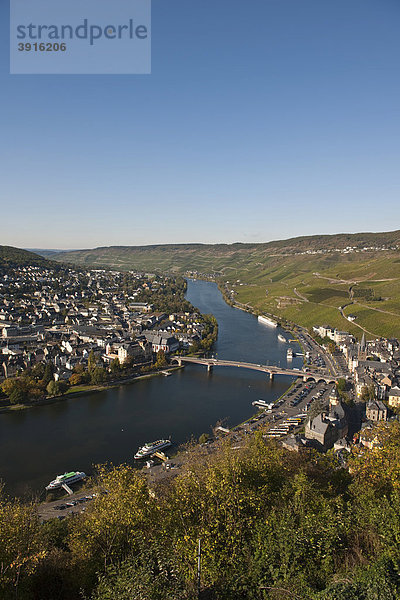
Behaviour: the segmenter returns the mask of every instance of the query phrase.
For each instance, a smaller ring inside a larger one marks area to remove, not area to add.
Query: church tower
[[[363,333],[361,341],[358,348],[358,360],[361,361],[365,361],[367,358],[367,349],[365,337],[365,333]]]

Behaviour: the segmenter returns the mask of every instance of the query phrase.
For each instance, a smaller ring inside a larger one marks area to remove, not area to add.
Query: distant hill
[[[0,246],[0,267],[36,266],[49,266],[54,265],[54,263],[35,253],[25,250],[9,246]]]
[[[360,336],[364,333],[371,338],[379,335],[400,337],[400,230],[394,232],[345,234],[301,237],[258,244],[178,244],[143,246],[117,246],[57,253],[52,255],[53,259],[87,267],[154,272],[183,273],[196,270],[199,274],[215,274],[230,299],[246,305],[255,312],[266,312],[281,320],[286,320],[310,327],[317,324],[327,324]],[[348,321],[348,315],[354,315],[356,320]]]
[[[239,269],[246,268],[251,264],[264,263],[266,258],[276,255],[294,255],[302,252],[331,251],[350,247],[361,249],[365,247],[394,248],[400,245],[400,231],[393,232],[345,234],[299,237],[265,243],[251,244],[242,243],[226,244],[177,244],[138,246],[115,246],[55,253],[51,253],[51,259],[87,266],[108,267],[124,270],[133,269],[184,272],[190,269],[205,273],[223,271],[229,268]]]
[[[65,251],[66,250],[58,249],[50,249],[30,248],[26,248],[24,249],[28,251],[37,254],[46,258],[49,258],[55,254],[58,254]]]

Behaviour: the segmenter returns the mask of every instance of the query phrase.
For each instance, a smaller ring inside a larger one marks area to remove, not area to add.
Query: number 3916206
[[[36,43],[18,43],[18,51],[38,51],[42,52],[57,51],[65,52],[67,48],[65,43],[49,43],[51,42],[44,43],[40,43],[34,42]]]

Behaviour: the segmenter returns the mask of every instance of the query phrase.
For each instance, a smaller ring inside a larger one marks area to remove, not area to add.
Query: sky
[[[296,236],[339,232],[388,231],[400,228],[400,4],[398,0],[211,0],[152,0],[152,72],[148,75],[9,75],[9,1],[0,0],[0,244],[29,248],[85,248],[101,246],[170,243],[262,242]]]

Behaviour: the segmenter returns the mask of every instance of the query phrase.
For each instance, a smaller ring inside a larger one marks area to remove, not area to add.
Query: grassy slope
[[[374,251],[345,254],[333,252],[321,255],[297,255],[293,253],[322,248],[328,249],[343,248],[350,245],[359,247],[375,245],[389,247],[400,243],[400,231],[378,234],[343,234],[335,236],[316,236],[259,244],[206,245],[196,244],[169,245],[138,247],[111,247],[60,253],[55,258],[88,266],[185,273],[188,269],[204,273],[218,272],[222,281],[229,281],[229,287],[237,292],[236,300],[247,303],[259,311],[266,311],[309,327],[323,322],[361,336],[363,326],[370,334],[400,337],[400,254],[399,250]],[[338,308],[352,301],[349,290],[352,285],[354,290],[362,290],[355,299],[357,303],[344,309],[345,314],[354,314],[358,317],[355,323],[351,323],[340,314]],[[382,301],[373,301],[372,296],[382,297]],[[242,284],[231,284],[239,278]],[[368,291],[367,298],[363,295]]]
[[[365,254],[335,255],[331,257],[291,257],[290,264],[286,257],[277,268],[276,264],[271,264],[269,268],[264,268],[258,273],[241,273],[243,282],[250,285],[233,285],[239,301],[250,304],[258,310],[265,310],[294,321],[309,327],[318,323],[326,323],[360,336],[362,333],[359,324],[372,334],[379,335],[400,337],[400,265],[398,252],[378,252]],[[351,304],[344,309],[345,315],[352,314],[358,315],[355,323],[351,323],[341,316],[338,308],[351,302],[349,290],[351,286],[355,289],[372,289],[376,297],[383,297],[381,301],[368,300],[358,297],[355,304]],[[377,281],[387,279],[392,281]]]

